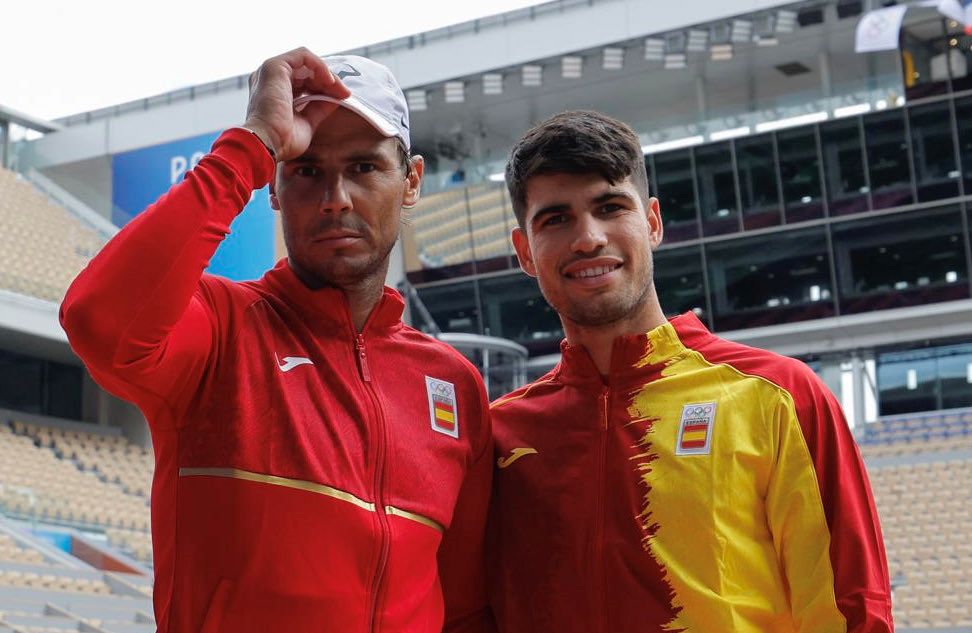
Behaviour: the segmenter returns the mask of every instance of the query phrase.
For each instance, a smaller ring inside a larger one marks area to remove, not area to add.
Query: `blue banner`
[[[117,154],[112,157],[113,222],[120,228],[154,202],[174,184],[182,180],[188,170],[192,169],[209,150],[220,133],[217,132]],[[274,213],[270,207],[268,187],[255,192],[241,214],[232,223],[231,232],[219,247],[206,271],[236,280],[249,280],[258,278],[275,263],[274,242]]]

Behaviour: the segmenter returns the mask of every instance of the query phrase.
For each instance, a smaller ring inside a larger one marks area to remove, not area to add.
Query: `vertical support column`
[[[860,352],[855,350],[851,355],[852,373],[853,397],[853,418],[855,427],[859,427],[858,431],[862,430],[865,420],[865,383],[864,364]]]
[[[11,165],[10,154],[10,144],[9,140],[10,132],[10,125],[9,121],[0,121],[0,167],[7,169],[9,169]]]
[[[833,89],[831,71],[830,56],[828,51],[824,50],[818,54],[818,61],[820,69],[821,83],[821,89],[823,97],[827,100],[827,110],[832,109],[832,105],[829,100],[833,95]]]
[[[695,86],[698,114],[699,112],[700,133],[707,133],[708,111],[707,95],[705,78],[701,75],[695,77]]]

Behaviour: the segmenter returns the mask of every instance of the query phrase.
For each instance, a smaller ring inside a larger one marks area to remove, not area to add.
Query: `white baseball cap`
[[[299,96],[294,101],[294,107],[299,113],[310,101],[325,101],[335,103],[351,110],[360,115],[382,134],[387,137],[396,137],[402,141],[406,150],[410,150],[409,114],[405,97],[402,90],[390,70],[384,65],[363,57],[351,55],[333,55],[322,59],[334,75],[339,78],[352,94],[344,100],[324,95],[312,94]]]

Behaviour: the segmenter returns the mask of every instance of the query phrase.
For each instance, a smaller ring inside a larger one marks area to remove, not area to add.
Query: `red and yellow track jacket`
[[[284,260],[257,282],[235,283],[202,272],[252,191],[267,184],[275,165],[258,140],[245,130],[228,130],[185,179],[123,229],[75,280],[62,305],[61,320],[73,347],[103,388],[138,405],[149,421],[157,460],[152,498],[156,615],[160,633],[439,632],[445,612],[451,630],[481,630],[485,597],[481,547],[493,465],[487,399],[477,371],[458,352],[403,325],[401,296],[388,288],[360,334],[355,332],[344,293],[334,289],[310,290],[299,281]]]
[[[806,366],[795,360],[720,339],[707,331],[694,315],[686,314],[644,335],[619,337],[614,344],[610,375],[603,379],[585,350],[564,344],[562,362],[545,377],[495,402],[492,407],[497,456],[490,534],[495,561],[488,584],[499,630],[506,633],[545,631],[596,633],[649,633],[668,630],[695,633],[885,633],[892,630],[889,578],[881,534],[865,470],[837,401]]]

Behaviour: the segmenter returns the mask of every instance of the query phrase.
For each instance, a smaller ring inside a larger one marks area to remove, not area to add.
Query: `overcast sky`
[[[154,2],[94,0],[72,1],[19,0],[5,4],[0,12],[0,104],[47,120],[253,71],[267,57],[303,45],[320,54],[328,54],[535,4],[537,0],[320,0],[313,2],[278,0],[209,0]]]

